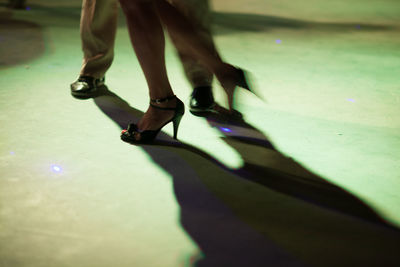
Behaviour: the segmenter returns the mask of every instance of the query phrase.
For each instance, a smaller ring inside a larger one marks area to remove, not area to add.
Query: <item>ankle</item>
[[[167,103],[170,102],[175,101],[177,97],[174,95],[170,95],[172,96],[169,96],[161,98],[151,98],[150,100],[150,104],[156,105],[161,104]]]
[[[150,102],[150,106],[154,107],[155,108],[172,108],[176,106],[177,102],[177,97],[174,95],[171,96],[163,98],[159,98],[151,99]]]

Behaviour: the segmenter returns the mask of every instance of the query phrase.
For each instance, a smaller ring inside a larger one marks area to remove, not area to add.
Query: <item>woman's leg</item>
[[[203,41],[210,49],[215,50],[213,39],[211,33],[211,14],[209,4],[209,0],[169,0],[170,3],[176,8],[188,19],[189,19],[198,32],[199,37],[201,37]],[[185,46],[171,36],[173,42],[177,49],[178,54],[181,60],[185,74],[193,88],[204,87],[211,87],[213,79],[213,73],[202,64],[198,60],[185,50],[181,51]]]
[[[156,12],[154,3],[152,1],[138,0],[120,0],[121,6],[126,16],[131,41],[139,62],[144,73],[149,89],[150,99],[162,99],[174,95],[167,76],[164,51],[165,47],[165,39],[162,26],[159,18]],[[139,130],[155,130],[159,128],[166,122],[171,119],[174,114],[174,111],[159,110],[150,106],[138,124]],[[155,104],[161,107],[175,107],[176,103],[175,99],[166,102]]]
[[[176,44],[180,46],[181,51],[184,51],[201,61],[205,65],[214,73],[219,71],[221,68],[223,63],[219,55],[215,50],[201,35],[198,28],[186,18],[182,12],[165,0],[154,0],[157,11],[162,22],[166,27],[171,37],[177,41]]]
[[[153,0],[155,4],[159,17],[167,29],[172,38],[177,41],[175,43],[180,46],[180,50],[186,52],[196,58],[214,74],[226,92],[230,109],[233,109],[233,93],[237,85],[244,87],[248,87],[244,80],[243,73],[239,73],[237,68],[222,61],[222,60],[214,46],[210,46],[208,42],[203,38],[196,27],[176,8],[165,0]]]

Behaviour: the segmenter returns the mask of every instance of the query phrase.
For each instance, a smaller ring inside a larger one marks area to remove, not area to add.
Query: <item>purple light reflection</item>
[[[58,173],[62,172],[62,168],[58,165],[53,165],[52,164],[51,169],[54,173]]]
[[[224,132],[232,132],[232,130],[228,128],[224,127],[220,127],[220,130]]]

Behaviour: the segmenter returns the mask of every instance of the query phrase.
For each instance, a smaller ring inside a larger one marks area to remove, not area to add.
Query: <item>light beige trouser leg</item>
[[[83,0],[80,27],[81,39],[84,56],[80,75],[93,76],[91,77],[99,78],[103,77],[113,61],[114,53],[114,45],[117,26],[118,6],[118,0]]]
[[[208,0],[169,0],[171,4],[178,8],[182,12],[186,15],[198,30],[204,41],[207,45],[215,49],[213,39],[211,33],[211,14]],[[193,88],[203,86],[210,86],[212,83],[213,75],[205,66],[201,64],[194,58],[183,51],[180,51],[178,43],[176,46],[184,68],[185,73]],[[176,40],[172,39],[175,44]]]

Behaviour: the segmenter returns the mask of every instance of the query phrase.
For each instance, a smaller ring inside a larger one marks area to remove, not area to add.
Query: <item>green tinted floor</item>
[[[399,266],[400,224],[400,94],[399,81],[400,59],[400,2],[396,0],[323,1],[319,0],[290,1],[286,0],[213,0],[215,40],[225,59],[250,71],[262,100],[246,92],[238,92],[238,106],[245,116],[243,121],[234,121],[223,116],[201,118],[185,113],[179,132],[180,142],[173,142],[171,126],[167,126],[154,146],[133,146],[120,141],[119,132],[130,122],[137,121],[147,107],[148,99],[145,81],[130,44],[124,19],[121,13],[113,65],[107,74],[107,86],[95,99],[79,100],[70,97],[69,85],[78,75],[82,56],[79,37],[80,0],[27,0],[30,10],[14,11],[6,9],[2,0],[0,10],[0,267],[127,266],[152,267],[203,266]],[[187,104],[191,89],[184,77],[173,48],[168,41],[166,55],[170,79],[176,94]],[[215,97],[221,105],[226,105],[221,88],[215,83]]]

